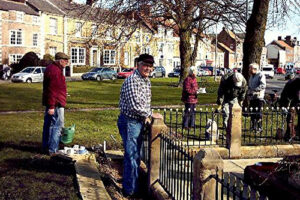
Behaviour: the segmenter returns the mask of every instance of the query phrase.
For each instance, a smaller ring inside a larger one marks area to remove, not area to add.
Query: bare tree
[[[254,0],[250,6],[252,6],[252,12],[250,17],[247,22],[246,27],[246,34],[244,42],[243,51],[244,55],[243,62],[243,74],[248,81],[249,75],[248,71],[249,69],[249,64],[255,62],[260,63],[262,49],[265,45],[264,38],[266,28],[275,26],[279,27],[283,27],[287,20],[291,20],[291,16],[298,15],[299,17],[300,11],[300,5],[299,1],[295,0]]]
[[[182,71],[179,85],[183,83],[184,78],[188,75],[188,68],[195,63],[199,42],[204,36],[209,27],[214,26],[217,22],[221,22],[239,25],[241,19],[244,19],[245,7],[245,0],[225,0],[221,1],[217,0],[105,0],[89,0],[88,4],[93,5],[93,9],[83,6],[76,10],[96,21],[103,31],[103,34],[107,34],[107,30],[112,31],[117,46],[124,38],[128,39],[132,36],[134,32],[144,25],[147,25],[151,32],[153,27],[160,25],[173,30],[179,36],[180,40],[179,47],[180,51],[181,67]]]

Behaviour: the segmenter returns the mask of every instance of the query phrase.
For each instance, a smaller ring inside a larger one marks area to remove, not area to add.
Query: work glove
[[[288,114],[288,109],[286,107],[282,107],[282,111],[284,114]]]
[[[216,108],[215,113],[220,113],[222,110],[222,106],[220,105]]]
[[[239,101],[239,104],[242,108],[243,104],[243,101]]]

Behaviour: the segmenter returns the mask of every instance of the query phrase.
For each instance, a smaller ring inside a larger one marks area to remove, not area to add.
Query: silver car
[[[45,67],[37,66],[30,66],[25,68],[21,71],[13,75],[11,79],[12,82],[25,82],[29,83],[36,82],[43,82]]]

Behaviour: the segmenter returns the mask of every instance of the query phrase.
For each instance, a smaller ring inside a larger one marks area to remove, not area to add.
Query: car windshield
[[[134,69],[123,69],[122,72],[130,72]]]
[[[274,69],[270,68],[263,68],[263,71],[272,71]]]
[[[102,68],[94,68],[89,72],[97,72],[102,70]]]
[[[31,73],[36,69],[32,67],[28,67],[30,68],[26,68],[21,71],[21,72],[26,73]]]

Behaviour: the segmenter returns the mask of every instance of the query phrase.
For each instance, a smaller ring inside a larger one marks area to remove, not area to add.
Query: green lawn
[[[116,107],[117,107],[119,102],[119,94],[121,85],[124,80],[117,80],[113,81],[105,81],[101,82],[91,81],[85,81],[67,82],[68,93],[67,108],[73,108],[71,109],[82,108]],[[0,84],[0,111],[11,111],[34,110],[44,110],[41,104],[42,94],[42,84],[40,83],[29,84],[21,83],[15,83],[11,84]],[[178,80],[177,78],[160,78],[156,79],[151,79],[152,83],[152,106],[173,105],[178,105],[182,104],[181,100],[181,88],[176,87]],[[199,95],[198,99],[200,104],[204,104],[214,102],[216,101],[216,94],[218,83],[213,82],[211,78],[207,77],[202,79],[198,78],[200,88],[201,87],[206,87],[208,93]]]
[[[72,165],[51,160],[47,155],[42,158],[36,158],[35,155],[40,153],[42,136],[43,116],[43,112],[35,112],[33,113],[0,114],[1,127],[0,134],[0,199],[78,199],[78,190],[74,183],[75,178],[74,173],[74,169]],[[69,146],[76,144],[84,145],[89,148],[94,145],[101,144],[106,140],[108,149],[117,149],[122,148],[121,141],[116,124],[119,111],[117,110],[87,111],[65,111],[65,125],[68,126],[75,124],[76,128],[75,138]],[[98,82],[90,81],[67,82],[69,95],[67,108],[95,108],[118,107],[119,93],[121,85],[124,80]],[[41,104],[42,87],[42,83],[30,84],[13,83],[11,84],[0,84],[0,111],[35,110],[41,111],[44,109]],[[177,83],[178,79],[174,78],[166,78],[162,79],[152,79],[153,92],[152,103],[153,106],[171,105],[182,105],[180,100],[181,96],[181,88],[175,87]],[[216,98],[216,92],[218,84],[213,82],[209,79],[199,80],[199,86],[207,88],[208,94],[203,94],[198,97],[200,103],[214,103]]]

